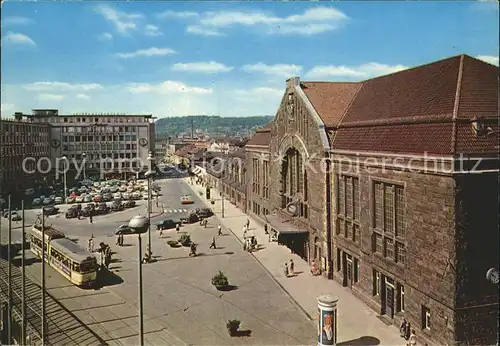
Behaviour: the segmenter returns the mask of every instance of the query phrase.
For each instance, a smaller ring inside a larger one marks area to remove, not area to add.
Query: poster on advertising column
[[[333,320],[334,316],[333,315],[333,311],[324,311],[323,309],[322,314],[322,319],[321,328],[322,326],[321,335],[321,344],[324,345],[334,345],[334,339]]]
[[[318,308],[317,319],[317,330],[318,344],[321,345],[322,328],[321,323],[321,309]]]

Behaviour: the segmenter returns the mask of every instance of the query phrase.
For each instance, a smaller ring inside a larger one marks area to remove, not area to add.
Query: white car
[[[42,200],[40,198],[37,198],[33,199],[32,203],[33,205],[37,205],[41,204]]]
[[[53,203],[53,199],[49,198],[45,198],[42,202],[44,205],[48,205]]]
[[[35,192],[36,191],[32,188],[29,188],[25,190],[25,195],[28,195],[29,196],[34,194]]]
[[[61,197],[56,197],[54,200],[55,203],[58,204],[62,204],[63,202],[63,198]]]
[[[123,185],[121,185],[118,189],[119,192],[126,192],[127,190],[127,186]]]
[[[75,199],[75,202],[78,203],[82,203],[84,199],[84,197],[80,195],[81,196],[77,196]]]
[[[130,193],[126,192],[125,191],[122,195],[122,198],[126,200],[130,199],[130,195],[131,197]]]
[[[128,188],[127,186],[127,192],[131,193],[132,192],[134,191],[133,187],[129,186]]]
[[[116,200],[121,199],[121,195],[122,196],[120,192],[117,192],[113,194],[113,198]]]
[[[138,200],[136,199],[141,199],[141,194],[138,192],[133,192],[132,194],[132,198]]]

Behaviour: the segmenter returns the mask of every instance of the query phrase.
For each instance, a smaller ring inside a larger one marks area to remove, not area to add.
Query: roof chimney
[[[300,77],[292,77],[286,81],[287,87],[288,88],[289,88],[301,85],[300,84]]]

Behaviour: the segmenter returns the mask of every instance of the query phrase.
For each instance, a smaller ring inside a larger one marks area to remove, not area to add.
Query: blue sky
[[[198,114],[219,114],[223,116],[274,115],[285,87],[285,79],[299,75],[303,80],[348,81],[362,80],[463,53],[468,54],[498,65],[498,3],[489,1],[462,2],[250,2],[88,2],[2,2],[2,115],[9,115],[16,111],[28,112],[33,108],[59,108],[63,113],[84,112],[102,112],[151,113],[158,117]]]

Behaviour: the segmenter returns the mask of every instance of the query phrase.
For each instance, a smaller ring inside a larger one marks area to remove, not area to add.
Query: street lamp
[[[153,159],[153,154],[154,153],[150,152],[147,159],[148,159],[149,163],[149,169],[145,174],[145,178],[147,179],[148,185],[148,190],[147,211],[149,224],[148,235],[148,253],[146,258],[147,258],[148,263],[152,260],[152,256],[151,235],[151,229],[150,225],[151,221],[152,197],[151,179],[155,175],[155,171],[152,169],[152,165],[154,158]]]
[[[86,180],[86,153],[82,153],[83,170],[83,179]]]
[[[139,322],[139,328],[140,346],[144,346],[144,337],[143,314],[143,296],[142,273],[142,242],[141,235],[146,232],[150,229],[150,223],[149,219],[143,216],[136,216],[130,220],[128,225],[138,236],[138,281],[139,294],[138,292],[139,306],[138,316]]]
[[[64,188],[64,203],[68,203],[66,201],[68,196],[67,195],[67,170],[68,160],[66,156],[63,156],[62,158],[64,161],[64,174],[63,178]]]

